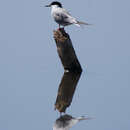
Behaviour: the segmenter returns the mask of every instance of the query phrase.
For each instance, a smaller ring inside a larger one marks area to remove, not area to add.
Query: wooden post
[[[75,53],[71,40],[69,36],[65,31],[64,29],[62,29],[54,31],[54,38],[56,42],[57,50],[59,56],[61,60],[62,64],[64,68],[64,70],[67,70],[75,72],[82,72],[82,69],[80,64]]]
[[[76,86],[79,80],[80,76],[82,72],[82,69],[75,52],[70,38],[68,34],[66,33],[64,29],[60,29],[55,31],[54,32],[54,38],[56,43],[57,49],[57,51],[65,71],[60,84],[59,87],[57,97],[55,104],[55,108],[60,112],[65,112],[67,107],[69,107],[72,101],[73,96],[76,88]]]

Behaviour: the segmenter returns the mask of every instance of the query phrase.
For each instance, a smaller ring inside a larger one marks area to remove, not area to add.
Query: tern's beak
[[[44,7],[51,7],[51,5],[47,5]]]

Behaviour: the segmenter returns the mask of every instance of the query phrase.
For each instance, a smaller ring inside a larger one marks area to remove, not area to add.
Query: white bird
[[[86,25],[90,25],[90,24],[83,22],[79,22],[81,21],[75,20],[77,19],[73,17],[63,8],[61,3],[57,1],[52,2],[51,4],[44,6],[47,7],[51,7],[51,14],[55,21],[59,24],[59,29],[61,25],[64,27],[68,25],[69,25],[73,24],[76,25],[80,27],[81,24]]]
[[[74,125],[80,121],[83,120],[88,120],[93,119],[88,117],[89,118],[87,118],[83,116],[75,118],[76,117],[73,117],[70,115],[65,114],[65,115],[60,116],[60,118],[58,118],[55,122],[53,126],[53,130],[68,130]]]

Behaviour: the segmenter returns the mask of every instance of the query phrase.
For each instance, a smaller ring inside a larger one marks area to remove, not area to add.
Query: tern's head
[[[62,8],[62,4],[61,3],[57,1],[53,1],[51,4],[44,6],[47,7],[53,7],[53,6]]]

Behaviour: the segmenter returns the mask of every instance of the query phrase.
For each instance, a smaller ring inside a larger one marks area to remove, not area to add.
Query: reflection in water
[[[72,101],[74,93],[75,93],[76,87],[82,72],[82,68],[81,67],[80,62],[79,62],[72,44],[70,37],[65,31],[63,28],[57,29],[59,30],[54,31],[54,37],[56,44],[58,54],[65,71],[60,84],[59,87],[57,97],[55,104],[55,107],[60,113],[65,112],[67,107],[69,107]],[[62,115],[64,116],[59,116],[61,117],[57,119],[54,125],[53,130],[67,130],[73,126],[75,124],[81,120],[85,120],[90,118],[81,117],[75,118],[69,115]]]
[[[76,88],[76,86],[79,80],[81,73],[82,72],[64,72],[64,74],[62,78],[61,82],[59,86],[57,97],[55,105],[55,108],[60,112],[65,112],[66,108],[69,107],[72,101],[73,96]]]
[[[74,125],[80,121],[83,120],[88,120],[92,119],[88,117],[89,118],[83,117],[85,116],[77,117],[78,118],[73,117],[70,115],[64,114],[66,115],[60,116],[61,117],[57,119],[54,124],[53,129],[54,130],[68,130]]]

